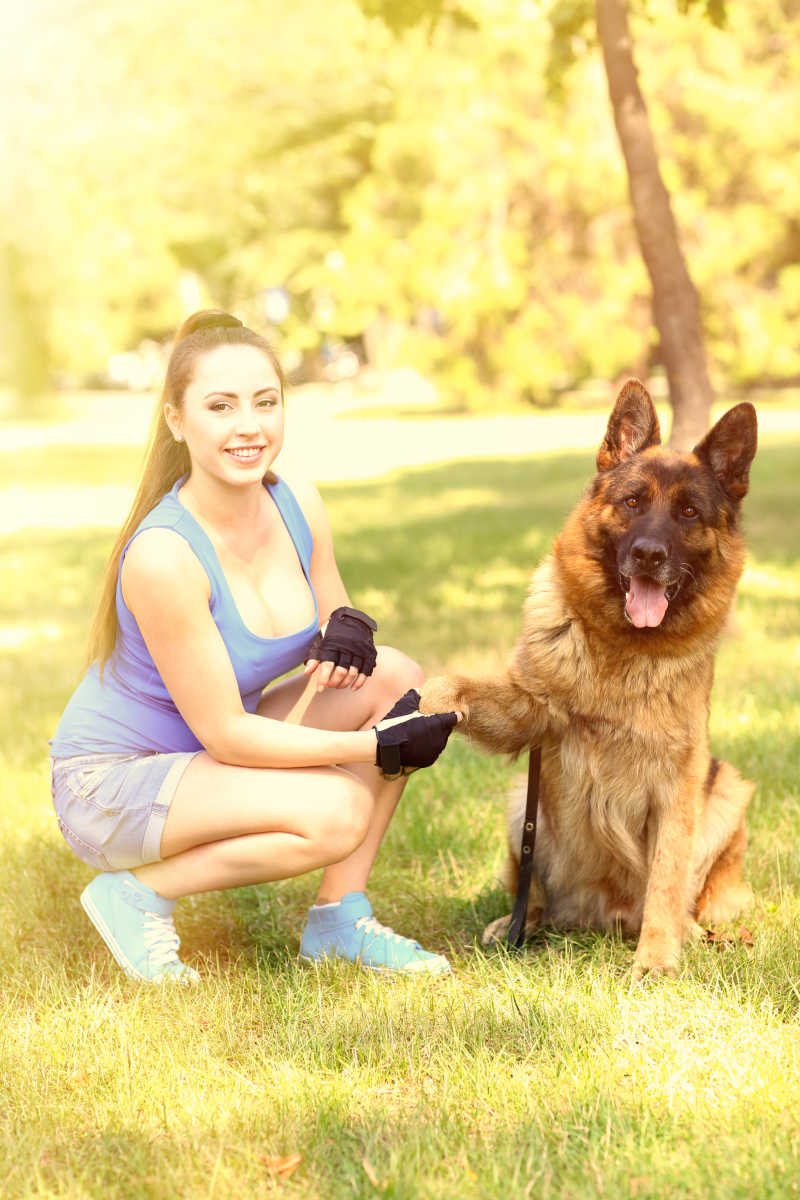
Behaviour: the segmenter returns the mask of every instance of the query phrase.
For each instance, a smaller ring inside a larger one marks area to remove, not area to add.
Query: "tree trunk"
[[[639,87],[625,0],[596,0],[596,18],[616,127],[625,162],[637,236],[652,285],[654,321],[659,334],[661,354],[666,370],[673,415],[670,445],[683,450],[694,445],[708,429],[713,393],[708,373],[697,294],[683,256],[667,190],[661,177],[655,144],[643,95]]]
[[[0,328],[2,332],[0,344],[0,384],[7,381],[12,397],[14,416],[29,416],[40,409],[39,402],[49,390],[49,349],[45,328],[46,312],[44,303],[39,304],[26,278],[26,262],[24,252],[10,241],[3,244],[0,240]]]

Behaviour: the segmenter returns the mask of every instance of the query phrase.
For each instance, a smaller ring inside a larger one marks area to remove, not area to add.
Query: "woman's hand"
[[[337,688],[352,687],[354,691],[359,690],[373,672],[377,658],[373,636],[377,628],[376,621],[361,611],[343,605],[332,612],[326,624],[315,636],[311,644],[303,673],[308,677],[318,670],[318,692],[328,687]]]
[[[462,718],[459,712],[439,713],[425,716],[418,713],[419,693],[412,689],[403,696],[374,728],[378,744],[376,763],[385,779],[394,779],[433,764],[445,748],[451,731]]]

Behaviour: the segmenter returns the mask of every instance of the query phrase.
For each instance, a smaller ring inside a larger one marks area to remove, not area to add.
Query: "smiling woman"
[[[233,477],[219,472],[221,468],[250,471],[259,468],[261,479],[282,447],[284,427],[282,381],[274,365],[259,347],[242,344],[228,345],[223,344],[208,352],[198,361],[192,381],[185,390],[181,406],[170,400],[165,403],[165,420],[176,441],[185,441],[191,460],[194,486],[205,473],[230,481]]]
[[[222,344],[202,355],[180,402],[166,401],[163,416],[176,442],[185,442],[192,470],[176,494],[183,506],[189,510],[211,539],[238,609],[249,630],[264,637],[283,635],[307,627],[316,615],[314,600],[305,577],[298,569],[297,553],[279,509],[265,498],[262,482],[269,473],[268,492],[278,481],[271,468],[283,445],[284,419],[282,380],[273,363],[257,345]],[[127,569],[122,570],[123,593],[127,599]]]
[[[118,631],[116,602],[117,578],[123,550],[143,520],[177,481],[190,477],[192,465],[189,449],[179,429],[187,393],[210,352],[226,347],[235,348],[240,354],[244,346],[259,352],[262,363],[271,367],[282,399],[284,380],[280,364],[266,339],[246,327],[235,317],[221,310],[203,310],[188,317],[177,333],[167,366],[162,394],[156,406],[141,479],[130,512],[119,533],[107,565],[89,639],[89,661],[98,663],[101,670],[114,651]],[[274,482],[276,477],[266,468],[262,475],[267,482]],[[172,429],[167,418],[168,411],[171,421],[179,427]]]
[[[175,340],[139,490],[110,558],[91,637],[89,669],[67,707],[51,744],[53,795],[61,832],[80,858],[101,871],[80,898],[87,913],[125,972],[140,979],[194,981],[197,973],[180,961],[172,915],[175,899],[186,894],[284,878],[323,867],[321,888],[300,945],[303,959],[344,958],[381,972],[448,973],[448,961],[376,922],[363,889],[410,770],[433,763],[446,743],[457,714],[419,715],[417,687],[423,678],[418,666],[397,650],[372,645],[375,622],[351,606],[336,564],[329,524],[319,494],[309,481],[293,477],[291,486],[271,469],[284,441],[283,373],[267,342],[230,315],[213,309],[189,317]],[[305,672],[268,686],[305,661]]]

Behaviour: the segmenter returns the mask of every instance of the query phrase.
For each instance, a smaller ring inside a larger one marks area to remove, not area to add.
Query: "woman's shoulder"
[[[313,504],[321,504],[322,500],[316,487],[308,475],[293,464],[289,467],[281,470],[280,474],[276,477],[278,487],[287,487],[293,494],[303,508],[308,503]]]
[[[313,535],[323,534],[328,527],[328,521],[324,503],[318,490],[310,478],[293,465],[288,469],[282,469],[277,479],[278,487],[282,485],[288,488],[297,503],[309,526]]]
[[[160,588],[180,583],[182,589],[197,583],[208,591],[208,576],[192,548],[183,535],[170,526],[155,525],[140,529],[129,543],[121,569],[126,584],[135,583]]]

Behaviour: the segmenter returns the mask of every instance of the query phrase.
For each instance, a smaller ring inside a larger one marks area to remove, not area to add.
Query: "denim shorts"
[[[51,788],[60,830],[70,847],[83,862],[100,871],[130,869],[160,860],[160,844],[168,810],[183,773],[196,752],[138,754],[122,753],[98,753],[51,759]]]

